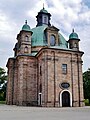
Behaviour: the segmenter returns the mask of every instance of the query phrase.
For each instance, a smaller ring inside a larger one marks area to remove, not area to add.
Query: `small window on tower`
[[[62,64],[62,72],[63,74],[67,74],[67,64]]]
[[[27,35],[25,38],[25,41],[29,41],[29,37]]]
[[[76,42],[74,46],[76,49],[78,45],[77,44]]]
[[[28,53],[28,47],[26,46],[24,50],[25,53]]]

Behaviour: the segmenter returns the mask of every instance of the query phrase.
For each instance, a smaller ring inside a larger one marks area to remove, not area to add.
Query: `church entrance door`
[[[68,91],[64,91],[62,94],[62,107],[70,107],[70,93]]]

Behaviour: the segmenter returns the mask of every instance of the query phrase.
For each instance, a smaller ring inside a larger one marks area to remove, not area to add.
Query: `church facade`
[[[35,28],[31,29],[29,25],[28,26],[27,21],[26,21],[17,37],[17,43],[15,44],[14,53],[14,57],[8,59],[7,65],[8,71],[8,77],[7,90],[6,103],[9,105],[31,106],[53,107],[73,107],[84,106],[83,90],[82,69],[82,58],[83,52],[79,50],[79,44],[80,40],[77,33],[75,33],[73,29],[72,33],[69,35],[69,39],[67,42],[65,39],[59,31],[59,29],[54,26],[53,27],[50,23],[51,14],[44,8],[40,10],[40,11],[36,17],[37,19],[37,24]]]

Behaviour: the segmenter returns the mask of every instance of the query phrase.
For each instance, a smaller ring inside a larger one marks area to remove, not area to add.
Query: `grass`
[[[0,101],[0,104],[5,104],[7,102],[5,101]]]

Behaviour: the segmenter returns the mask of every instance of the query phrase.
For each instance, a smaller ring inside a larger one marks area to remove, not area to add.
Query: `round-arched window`
[[[29,38],[26,34],[25,39],[27,41],[29,41]]]
[[[28,53],[28,47],[26,46],[24,50],[25,53]]]
[[[52,35],[50,37],[50,45],[53,46],[55,45],[55,37],[56,36]]]

